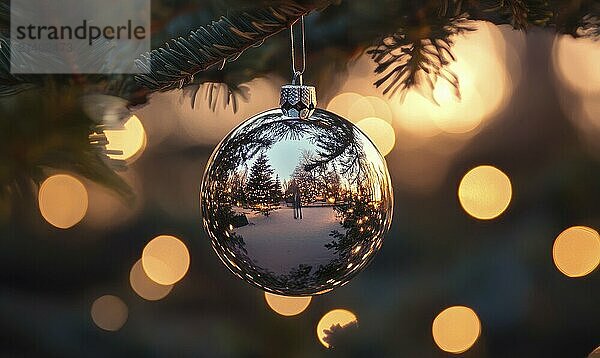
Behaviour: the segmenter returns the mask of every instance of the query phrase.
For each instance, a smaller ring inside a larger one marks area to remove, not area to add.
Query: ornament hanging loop
[[[290,34],[291,56],[291,69],[295,78],[297,73],[301,76],[305,72],[306,68],[306,49],[305,34],[305,30],[304,15],[302,15],[300,19],[301,27],[301,48],[302,52],[301,63],[301,68],[299,69],[296,68],[296,60],[294,38],[294,26],[293,22],[290,26]]]
[[[305,35],[304,16],[300,18],[301,26],[301,37],[302,49],[301,68],[297,70],[296,65],[293,24],[290,27],[291,63],[292,75],[292,84],[282,86],[281,90],[280,107],[285,116],[293,118],[307,119],[313,114],[317,104],[315,87],[303,85],[303,74],[306,68],[306,56]]]

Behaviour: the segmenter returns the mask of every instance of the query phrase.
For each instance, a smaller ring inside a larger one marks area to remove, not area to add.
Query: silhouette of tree
[[[281,196],[281,186],[277,177],[276,181],[273,177],[274,170],[268,162],[268,158],[264,152],[258,156],[250,171],[246,187],[247,199],[248,204],[255,210],[260,212],[267,216],[274,206],[278,206]]]

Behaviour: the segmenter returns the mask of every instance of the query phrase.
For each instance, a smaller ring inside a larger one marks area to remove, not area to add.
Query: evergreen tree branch
[[[299,18],[315,8],[305,7],[291,2],[265,8],[248,9],[231,18],[223,17],[218,21],[194,31],[185,39],[181,37],[170,41],[163,46],[144,55],[136,62],[139,68],[150,73],[135,76],[140,83],[153,90],[166,90],[183,87],[193,81],[196,74],[217,65],[224,66],[226,62],[234,61],[246,50],[254,46],[260,46],[265,39],[287,28]]]
[[[378,46],[366,51],[377,64],[375,72],[381,76],[374,84],[378,87],[385,85],[383,93],[393,95],[399,91],[404,96],[408,90],[416,86],[421,89],[423,94],[434,102],[432,93],[436,82],[440,78],[444,79],[455,87],[457,96],[459,96],[459,78],[446,66],[455,59],[450,49],[453,44],[452,36],[474,30],[466,20],[466,15],[446,19],[441,18],[434,23],[430,23],[426,28],[427,33],[414,35],[404,29],[400,30],[394,34],[383,39]]]

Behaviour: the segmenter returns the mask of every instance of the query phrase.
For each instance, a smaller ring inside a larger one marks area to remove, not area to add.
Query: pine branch
[[[166,90],[183,87],[193,81],[195,74],[217,65],[224,66],[226,62],[234,61],[246,50],[254,46],[260,46],[265,39],[287,28],[300,17],[310,12],[312,8],[290,3],[274,7],[250,9],[230,18],[223,17],[218,21],[192,32],[187,38],[173,39],[162,47],[154,50],[144,55],[135,62],[139,68],[150,73],[135,76],[140,83],[153,90]]]
[[[439,78],[446,80],[455,87],[457,96],[459,96],[459,78],[447,67],[450,62],[456,60],[450,49],[453,44],[452,36],[474,30],[468,23],[465,16],[446,19],[441,18],[437,23],[428,25],[426,35],[412,36],[403,28],[396,33],[383,39],[379,45],[367,51],[378,65],[374,72],[382,76],[374,84],[378,87],[386,84],[383,93],[393,95],[399,91],[403,97],[409,89],[418,86],[426,97],[435,102],[432,95],[435,84]]]

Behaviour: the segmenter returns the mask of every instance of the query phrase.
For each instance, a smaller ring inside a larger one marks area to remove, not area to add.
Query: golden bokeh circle
[[[553,246],[553,259],[556,266],[562,273],[569,277],[580,277],[585,276],[593,272],[600,263],[600,236],[598,232],[591,228],[583,226],[575,226],[567,229],[560,233],[556,239]]]
[[[88,206],[88,194],[84,185],[76,178],[70,175],[64,174],[58,174],[50,177],[45,180],[40,187],[38,198],[39,209],[41,214],[46,221],[57,228],[66,229],[75,225],[81,221],[87,212]]]
[[[464,210],[470,215],[478,219],[487,220],[495,218],[502,214],[508,207],[512,198],[512,186],[509,177],[502,171],[492,166],[485,165],[476,167],[467,172],[462,179],[459,185],[458,192],[458,198]]]
[[[160,300],[165,297],[171,292],[173,285],[161,285],[155,282],[148,277],[143,268],[141,259],[135,263],[130,271],[130,284],[133,290],[141,297],[147,300],[152,301]]]
[[[389,123],[382,119],[374,117],[370,117],[361,120],[355,125],[360,128],[375,145],[382,155],[385,156],[391,152],[395,145],[395,133],[393,128]]]
[[[352,312],[344,309],[335,309],[330,311],[323,316],[317,324],[316,333],[319,341],[324,347],[329,348],[330,346],[325,339],[327,336],[326,330],[330,330],[334,326],[338,325],[342,327],[342,328],[350,324],[358,322],[356,315]]]
[[[107,150],[122,151],[122,154],[107,154],[110,158],[132,162],[136,160],[141,154],[145,148],[147,143],[147,138],[145,130],[141,122],[137,116],[133,115],[124,123],[122,129],[106,129],[104,133],[109,143],[105,146]]]
[[[168,235],[161,235],[150,241],[145,247],[142,254],[142,262],[143,268],[148,277],[155,282],[162,285],[171,285],[177,282],[183,278],[189,269],[190,259],[188,250],[184,243],[176,237]]]
[[[292,316],[297,315],[303,312],[310,305],[312,298],[311,296],[300,297],[282,296],[269,293],[265,291],[264,296],[267,303],[270,308],[277,313],[284,316]]]
[[[454,306],[445,309],[437,315],[432,324],[432,332],[433,338],[437,346],[444,351],[451,353],[457,354],[465,352],[474,345],[481,333],[481,323],[476,313],[470,308],[462,306]]]
[[[94,301],[91,307],[91,317],[95,324],[100,328],[107,331],[117,331],[126,323],[128,316],[128,310],[127,306],[119,297],[111,295],[104,295]]]
[[[364,119],[359,116],[363,115],[363,111],[351,113],[352,106],[363,99],[364,97],[358,93],[352,92],[344,92],[334,97],[328,104],[326,108],[327,110],[353,122],[354,122]],[[371,106],[370,110],[373,110]],[[369,106],[371,105],[367,103]]]

